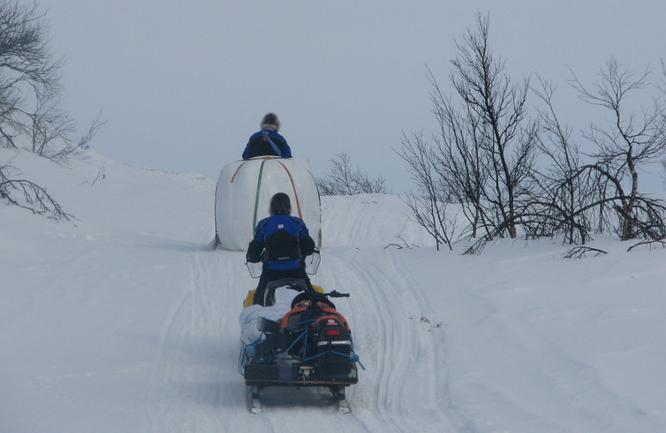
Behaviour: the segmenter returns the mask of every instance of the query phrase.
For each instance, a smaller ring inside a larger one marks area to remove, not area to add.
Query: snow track
[[[204,177],[135,169],[92,154],[67,169],[23,153],[13,163],[47,186],[79,220],[75,224],[58,224],[0,204],[0,343],[5,350],[0,358],[0,433],[235,433],[239,432],[540,433],[653,433],[666,431],[666,376],[662,367],[666,354],[665,250],[625,252],[627,246],[611,240],[599,246],[610,251],[606,257],[576,261],[561,260],[563,246],[552,242],[502,242],[475,258],[428,248],[427,237],[410,222],[403,203],[396,197],[378,195],[324,199],[322,264],[315,283],[352,294],[335,302],[351,323],[357,351],[367,370],[359,370],[359,383],[347,389],[352,413],[339,415],[326,389],[267,389],[262,392],[263,412],[254,416],[245,409],[245,385],[238,371],[239,339],[238,317],[244,295],[257,284],[246,272],[243,254],[206,249],[212,230],[213,181]],[[418,243],[422,248],[384,249],[390,242],[406,248]]]
[[[431,373],[438,370],[437,354],[441,346],[442,327],[437,328],[435,333],[429,326],[430,320],[426,317],[424,308],[413,294],[414,286],[410,282],[408,272],[402,267],[391,253],[375,253],[371,255],[349,254],[341,250],[326,257],[332,261],[331,268],[337,277],[333,278],[331,286],[336,287],[340,286],[352,293],[352,321],[358,351],[364,356],[363,360],[368,369],[352,392],[352,403],[366,410],[359,411],[359,416],[376,431],[404,432],[421,431],[440,431],[445,425],[436,395],[437,381]]]
[[[440,359],[443,328],[434,323],[435,316],[425,317],[429,310],[414,294],[414,283],[391,251],[373,255],[374,259],[368,262],[359,254],[350,255],[342,249],[326,252],[319,278],[315,280],[328,288],[349,291],[353,298],[337,303],[350,320],[358,351],[367,370],[360,370],[359,384],[349,389],[348,398],[352,407],[352,414],[342,415],[328,402],[328,390],[310,389],[301,390],[270,388],[264,391],[265,411],[257,416],[244,411],[244,383],[237,370],[238,332],[237,318],[246,289],[254,283],[246,277],[242,254],[217,251],[197,251],[190,258],[189,283],[164,320],[159,354],[154,365],[153,389],[149,400],[156,404],[150,411],[153,432],[232,432],[243,426],[244,431],[304,432],[308,426],[319,432],[440,432],[449,425],[442,411],[445,402],[441,397],[439,380],[431,374],[441,369]]]

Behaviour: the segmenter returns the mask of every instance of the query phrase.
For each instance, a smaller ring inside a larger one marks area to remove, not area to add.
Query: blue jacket
[[[269,155],[278,156],[285,158],[291,158],[292,156],[290,148],[285,138],[277,132],[270,128],[266,128],[257,132],[250,137],[242,156],[244,160],[259,156]]]
[[[260,221],[255,230],[255,236],[248,246],[247,257],[248,262],[258,262],[262,260],[262,252],[266,249],[265,265],[269,270],[291,270],[298,269],[304,266],[304,257],[313,253],[315,249],[315,242],[310,236],[305,223],[299,218],[287,215],[274,215]]]

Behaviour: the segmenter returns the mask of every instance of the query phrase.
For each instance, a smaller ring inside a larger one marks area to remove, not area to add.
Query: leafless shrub
[[[21,147],[21,142],[29,143],[26,148],[41,156],[60,161],[88,146],[93,137],[103,124],[99,117],[93,122],[86,133],[79,139],[72,138],[75,132],[73,119],[62,109],[60,102],[61,96],[60,73],[62,62],[53,58],[49,50],[44,14],[40,12],[36,1],[27,6],[18,1],[0,0],[0,146],[14,148]],[[19,140],[20,136],[25,136],[27,140]]]
[[[56,220],[69,220],[72,216],[64,211],[61,205],[48,193],[46,189],[26,179],[13,177],[21,174],[13,166],[6,164],[0,167],[0,199],[4,200],[10,204],[29,210],[34,214],[43,215]]]
[[[411,244],[408,242],[402,237],[398,237],[397,242],[392,242],[385,245],[384,249],[394,248],[395,249],[412,249],[419,248],[419,246],[415,244]]]
[[[545,173],[534,169],[530,178],[534,184],[532,198],[529,202],[529,219],[522,221],[526,231],[533,236],[552,236],[558,232],[564,234],[564,240],[570,243],[585,243],[594,229],[598,232],[615,231],[622,240],[638,238],[659,239],[666,236],[666,205],[657,198],[641,193],[638,180],[638,167],[663,155],[666,148],[666,112],[663,98],[656,98],[651,108],[640,115],[626,108],[628,98],[640,90],[648,89],[649,69],[637,78],[611,58],[599,75],[600,79],[590,90],[575,77],[572,84],[584,101],[603,108],[611,113],[609,125],[593,123],[588,131],[583,133],[582,138],[593,145],[595,152],[583,158],[578,143],[572,140],[572,131],[561,124],[552,104],[553,88],[543,80],[536,92],[545,107],[541,111],[542,134],[539,139],[541,153],[551,162],[551,166]]]
[[[397,152],[408,165],[418,192],[408,197],[408,203],[418,223],[425,227],[437,242],[452,245],[449,233],[450,223],[445,216],[447,203],[457,203],[469,224],[469,237],[476,238],[480,229],[484,238],[517,237],[517,226],[524,220],[525,202],[529,196],[529,177],[534,163],[538,132],[537,122],[527,114],[528,78],[515,85],[505,71],[504,61],[493,54],[489,46],[489,18],[478,15],[476,25],[457,45],[457,57],[452,60],[453,70],[449,78],[454,96],[447,96],[429,69],[428,74],[432,89],[431,96],[440,131],[428,142],[419,134],[403,138],[401,148]]]
[[[88,186],[92,188],[93,187],[97,184],[97,182],[101,180],[106,179],[106,171],[104,166],[103,166],[98,169],[98,170],[96,175],[94,179],[85,181],[81,183],[81,186]]]
[[[27,114],[29,121],[27,125],[27,132],[31,140],[31,151],[39,155],[44,155],[49,149],[51,144],[57,141],[66,139],[71,132],[72,127],[68,117],[64,111],[60,109],[57,93],[50,91],[38,92],[36,96],[35,108],[32,112]]]
[[[483,236],[477,240],[463,252],[463,255],[480,255],[488,244],[492,241],[492,236]]]
[[[666,239],[656,239],[654,240],[647,240],[639,242],[635,244],[634,244],[627,249],[627,252],[630,252],[639,247],[646,246],[651,250],[660,246],[663,248],[666,248]]]
[[[432,99],[439,130],[430,141],[417,134],[403,138],[398,154],[407,162],[417,192],[409,196],[407,201],[417,221],[440,243],[452,244],[447,232],[446,203],[458,203],[470,227],[464,231],[473,239],[480,235],[481,239],[466,250],[465,254],[477,254],[495,237],[516,237],[520,226],[527,238],[562,236],[564,243],[585,244],[594,232],[615,231],[622,240],[641,238],[656,240],[666,238],[666,203],[642,192],[639,187],[639,167],[662,157],[666,151],[666,65],[662,62],[662,84],[650,84],[650,70],[636,76],[611,59],[600,73],[598,82],[589,88],[574,76],[572,83],[583,101],[606,110],[611,115],[608,123],[593,123],[589,130],[579,136],[561,122],[554,107],[554,87],[541,78],[534,92],[542,104],[535,117],[527,109],[529,78],[514,84],[505,72],[504,61],[494,55],[489,46],[489,20],[479,15],[476,25],[457,45],[457,53],[450,76],[452,95],[447,95],[428,69]],[[653,106],[640,112],[629,110],[628,99],[642,90],[654,96]],[[581,149],[588,148],[590,143],[596,151],[585,155]]]
[[[27,107],[30,103],[30,95],[35,95],[52,92],[58,85],[60,62],[53,60],[48,49],[44,28],[44,21],[36,3],[26,6],[17,1],[0,0],[0,128],[1,146],[17,148],[16,138],[23,132],[26,119]]]
[[[484,201],[490,206],[486,215],[493,218],[489,222],[500,237],[507,233],[512,239],[517,236],[516,226],[521,222],[521,201],[528,193],[528,177],[533,166],[537,142],[538,124],[529,118],[526,106],[529,86],[529,78],[514,84],[506,72],[504,60],[494,55],[489,45],[489,18],[478,15],[476,29],[469,31],[463,41],[457,44],[458,55],[452,62],[454,69],[451,75],[451,82],[462,104],[464,112],[475,118],[479,126],[482,140],[480,146],[489,164],[489,183],[481,190]]]
[[[55,161],[63,161],[80,151],[88,149],[91,142],[104,123],[101,119],[101,114],[93,121],[84,135],[77,139],[72,138],[76,131],[73,119],[60,107],[60,94],[55,90],[41,91],[36,96],[34,110],[26,114],[27,118],[25,129],[31,141],[31,151]]]
[[[359,167],[352,167],[351,160],[347,153],[341,153],[331,160],[332,167],[330,172],[327,176],[318,178],[316,180],[319,191],[321,195],[353,195],[367,193],[386,193],[386,183],[385,179],[380,177],[372,179],[360,171]]]
[[[427,70],[432,89],[431,96],[434,108],[434,113],[438,122],[440,131],[433,138],[433,146],[428,157],[441,185],[461,208],[463,214],[470,226],[470,236],[475,239],[479,228],[485,229],[487,235],[492,218],[489,218],[483,201],[484,197],[483,191],[489,179],[489,161],[482,145],[485,139],[482,125],[479,118],[466,107],[460,112],[451,100],[442,91],[431,70]]]
[[[73,139],[72,134],[75,130],[72,120],[67,120],[66,123],[58,124],[56,123],[49,125],[56,129],[67,128],[71,133],[65,136],[57,143],[53,146],[49,148],[49,152],[41,155],[56,161],[64,161],[73,155],[77,154],[82,151],[89,149],[92,141],[106,122],[101,119],[100,113],[94,121],[90,124],[86,132],[77,139]]]
[[[661,93],[666,98],[666,63],[662,58],[660,63],[661,67],[661,73],[660,82],[658,86]],[[662,159],[661,163],[663,170],[663,177],[665,183],[666,181],[666,159]],[[664,115],[664,122],[666,125],[666,112]]]
[[[532,183],[531,196],[525,203],[525,211],[522,221],[527,233],[533,237],[552,237],[558,234],[563,235],[564,241],[570,243],[585,243],[588,239],[595,217],[593,209],[586,207],[595,200],[599,187],[596,183],[597,179],[591,179],[589,173],[585,174],[579,173],[583,162],[579,144],[572,137],[572,130],[560,121],[553,104],[554,88],[551,84],[540,78],[538,87],[533,90],[542,103],[542,107],[539,111],[541,133],[538,137],[538,148],[543,159],[549,164],[545,171],[533,167],[530,179]]]
[[[648,69],[638,77],[611,58],[600,74],[600,80],[594,87],[588,88],[575,76],[572,83],[584,101],[607,110],[611,116],[611,126],[604,126],[593,123],[584,137],[595,146],[596,152],[592,155],[593,163],[582,166],[578,173],[593,172],[597,177],[597,184],[604,186],[595,205],[603,212],[613,211],[618,221],[616,230],[622,240],[638,238],[660,239],[666,235],[665,213],[666,206],[662,201],[640,192],[638,167],[662,156],[666,150],[666,105],[663,98],[656,98],[652,106],[639,114],[626,108],[628,98],[635,93],[651,87],[648,80],[651,71]]]
[[[103,123],[99,117],[93,122],[86,133],[79,139],[72,138],[75,131],[73,119],[60,107],[61,96],[60,73],[62,62],[54,60],[49,50],[44,15],[40,12],[36,2],[27,5],[16,0],[0,0],[0,147],[15,148],[24,148],[44,157],[60,162],[88,146]],[[8,174],[16,170],[6,164],[3,168],[1,197],[11,204],[28,209],[35,213],[58,219],[69,219],[67,215],[44,188],[26,179],[10,179]]]
[[[417,188],[417,192],[408,194],[403,197],[403,201],[410,208],[412,215],[416,222],[428,232],[435,242],[437,251],[443,243],[452,251],[452,237],[455,230],[456,220],[448,217],[447,208],[452,198],[447,187],[437,173],[433,165],[433,151],[425,142],[420,134],[415,134],[411,137],[403,135],[402,147],[396,152],[408,165],[412,179]]]
[[[601,255],[606,255],[607,251],[587,246],[577,246],[570,249],[562,258],[571,259],[573,258],[580,259],[584,257],[589,254],[593,254],[595,257]]]

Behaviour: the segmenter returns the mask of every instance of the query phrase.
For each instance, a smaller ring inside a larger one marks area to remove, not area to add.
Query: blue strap
[[[278,157],[282,157],[282,153],[280,149],[270,137],[268,132],[263,132],[264,138],[267,140]]]
[[[289,352],[295,345],[295,344],[303,338],[307,338],[307,334],[308,330],[307,329],[301,333],[288,347],[285,352]]]

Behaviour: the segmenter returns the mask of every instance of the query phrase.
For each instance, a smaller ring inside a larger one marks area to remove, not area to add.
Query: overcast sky
[[[535,72],[555,82],[561,90],[557,102],[565,118],[578,125],[592,114],[567,88],[570,67],[584,80],[591,80],[610,55],[637,71],[666,57],[665,0],[569,0],[549,1],[527,0],[408,1],[384,0],[237,0],[39,0],[47,10],[53,49],[67,60],[64,72],[66,106],[82,129],[101,110],[108,123],[94,144],[101,153],[131,164],[171,170],[203,173],[215,177],[225,163],[239,158],[249,135],[255,131],[264,112],[274,111],[282,118],[283,132],[296,156],[309,159],[319,174],[327,170],[330,157],[345,151],[367,172],[386,177],[393,191],[404,191],[409,180],[403,165],[392,149],[399,146],[401,131],[434,131],[424,64],[428,64],[445,83],[450,59],[455,55],[454,42],[473,24],[476,11],[490,14],[492,47],[507,60],[509,69],[517,77]]]

